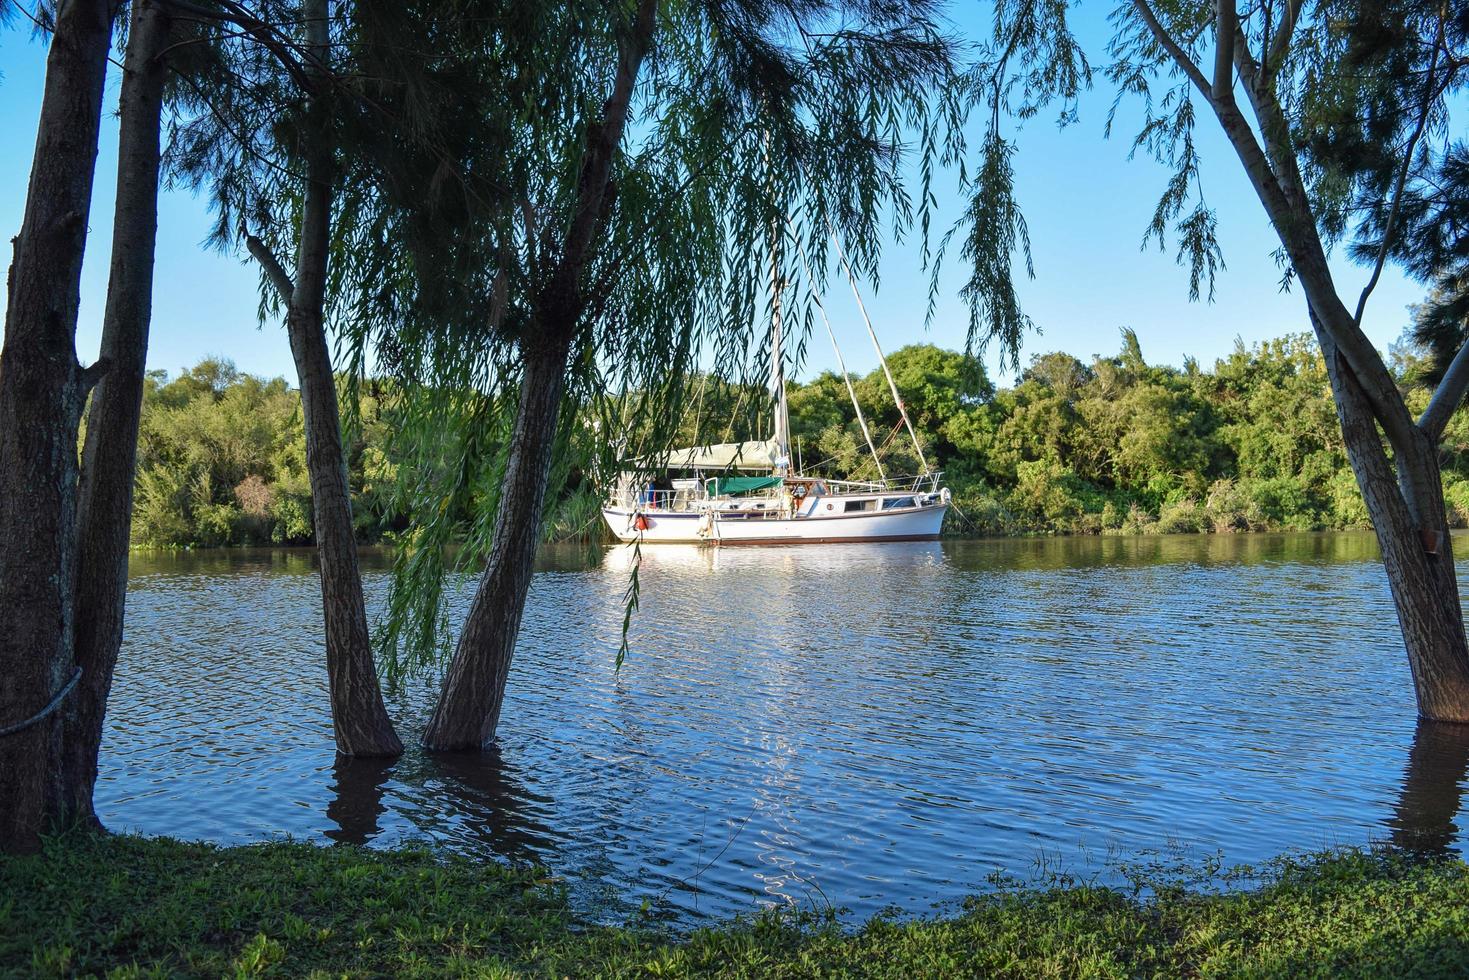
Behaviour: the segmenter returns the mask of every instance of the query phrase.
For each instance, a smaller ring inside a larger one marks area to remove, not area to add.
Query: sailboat
[[[951,497],[939,471],[930,470],[862,300],[850,262],[832,237],[922,471],[916,476],[889,478],[884,470],[822,302],[815,298],[879,477],[876,481],[837,480],[803,473],[791,464],[789,421],[783,363],[780,287],[773,274],[771,386],[774,396],[773,434],[769,440],[673,449],[619,476],[602,509],[603,517],[614,535],[623,542],[729,545],[777,545],[815,543],[937,540]],[[660,474],[650,481],[644,475],[652,470]]]

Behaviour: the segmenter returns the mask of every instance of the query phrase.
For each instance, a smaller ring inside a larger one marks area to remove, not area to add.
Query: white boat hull
[[[737,517],[689,512],[640,511],[609,507],[603,509],[603,515],[613,533],[621,541],[639,540],[643,543],[680,543],[730,545],[934,540],[939,537],[948,504],[937,502],[923,507],[823,516],[818,509],[807,516],[786,517],[759,515]],[[644,528],[636,527],[640,515]]]

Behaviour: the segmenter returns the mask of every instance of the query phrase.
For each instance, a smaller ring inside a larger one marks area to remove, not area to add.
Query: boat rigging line
[[[836,250],[839,259],[847,275],[850,287],[860,309],[863,319],[902,420],[907,429],[922,467],[922,475],[927,475],[930,471],[924,455],[880,345],[871,320],[861,296],[856,277],[852,267],[829,219],[827,225],[830,239]]]
[[[797,251],[811,286],[811,293],[826,329],[834,351],[863,435],[878,471],[880,480],[886,481],[885,473],[872,438],[851,379],[819,292],[815,287],[816,283],[814,275],[803,245],[793,233]]]

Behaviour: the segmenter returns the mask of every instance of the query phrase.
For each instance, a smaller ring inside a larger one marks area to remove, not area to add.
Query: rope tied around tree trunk
[[[30,717],[20,722],[0,729],[0,738],[17,734],[30,728],[44,720],[56,710],[76,686],[82,675],[82,669],[79,665],[74,670],[70,678],[41,711]]]

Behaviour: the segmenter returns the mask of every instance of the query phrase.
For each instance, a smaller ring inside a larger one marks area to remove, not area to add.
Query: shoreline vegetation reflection
[[[631,549],[544,548],[514,668],[511,711],[496,750],[471,758],[410,752],[395,762],[335,759],[321,702],[311,553],[245,550],[135,556],[130,583],[134,616],[103,752],[98,802],[109,827],[230,843],[289,837],[374,847],[425,843],[484,860],[545,864],[590,914],[619,916],[649,901],[655,914],[684,922],[768,905],[921,913],[987,887],[990,876],[1044,866],[1107,879],[1118,862],[1175,852],[1247,865],[1287,852],[1383,842],[1424,854],[1464,853],[1460,813],[1469,749],[1469,727],[1417,722],[1374,540],[1368,533],[1006,539],[768,549],[643,548],[641,600],[624,669],[614,670]],[[395,721],[410,740],[425,722],[439,680],[412,677],[389,697]],[[369,604],[379,609],[386,590],[386,555],[364,555]]]

